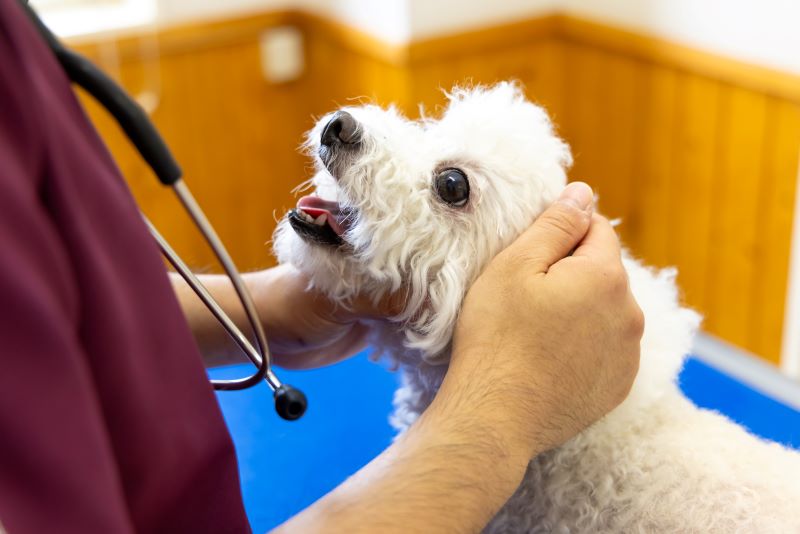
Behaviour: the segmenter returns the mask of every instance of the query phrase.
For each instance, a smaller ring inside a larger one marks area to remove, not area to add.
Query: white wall
[[[262,11],[288,9],[299,3],[295,0],[156,0],[158,5],[158,19],[162,22],[175,23],[201,19],[215,18],[215,17]]]
[[[103,33],[114,33],[122,29],[129,29],[149,26],[154,23],[157,11],[156,0],[121,0],[120,2],[79,5],[71,5],[67,8],[49,7],[42,8],[36,0],[30,0],[31,4],[37,11],[49,28],[61,37],[83,37]]]
[[[409,0],[298,0],[294,3],[316,13],[328,16],[394,44],[402,44],[408,42],[411,38],[411,29],[409,17]]]
[[[555,12],[562,7],[563,0],[496,0],[492,1],[470,0],[407,0],[410,14],[410,36],[412,40],[421,39],[454,33],[465,30],[489,26]]]
[[[728,56],[800,74],[800,1],[796,0],[560,0],[563,9],[578,16],[629,28]]]
[[[800,0],[497,0],[490,2],[482,0],[159,0],[159,19],[169,22],[266,9],[301,8],[334,18],[393,43],[401,43],[560,11],[666,38],[677,42],[740,59],[800,74]]]
[[[118,17],[105,15],[73,17],[75,27],[62,26],[61,34],[89,33],[101,29],[139,25],[156,16],[159,22],[170,24],[192,20],[273,9],[305,9],[343,22],[395,44],[556,12],[567,12],[583,17],[659,36],[695,47],[740,59],[800,74],[800,0],[493,0],[299,0],[125,0],[125,5],[137,8]],[[156,3],[157,12],[145,7]]]
[[[410,39],[407,0],[158,0],[159,8],[159,22],[171,24],[191,20],[205,19],[228,15],[269,10],[290,9],[301,9],[332,18],[393,43],[404,43]]]

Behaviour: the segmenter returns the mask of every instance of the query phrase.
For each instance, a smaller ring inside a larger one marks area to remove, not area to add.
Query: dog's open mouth
[[[343,235],[349,228],[352,220],[352,209],[340,207],[338,202],[323,199],[314,195],[301,197],[296,208],[290,210],[287,216],[292,227],[296,233],[305,239],[316,243],[334,246],[340,246],[344,244]]]

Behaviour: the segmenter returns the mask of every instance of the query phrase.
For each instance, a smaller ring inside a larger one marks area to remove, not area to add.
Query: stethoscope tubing
[[[242,379],[230,380],[214,380],[213,385],[216,390],[239,390],[254,386],[261,380],[265,379],[273,391],[278,389],[281,385],[280,381],[274,375],[267,364],[240,329],[234,323],[202,283],[169,244],[149,219],[143,217],[160,250],[177,272],[206,306],[240,348],[260,371],[253,375]]]
[[[120,87],[87,59],[63,46],[24,0],[20,0],[21,5],[48,45],[71,81],[84,89],[110,112],[162,184],[170,186],[211,248],[228,276],[243,307],[250,326],[255,334],[255,347],[235,324],[150,221],[145,218],[145,222],[161,251],[176,270],[207,307],[245,354],[259,370],[247,378],[228,380],[210,380],[215,390],[239,390],[251,387],[265,380],[273,392],[276,410],[281,417],[288,420],[298,419],[305,411],[307,403],[305,396],[301,391],[280,382],[271,369],[272,360],[265,333],[251,296],[227,250],[182,178],[182,171],[163,139],[142,108]]]

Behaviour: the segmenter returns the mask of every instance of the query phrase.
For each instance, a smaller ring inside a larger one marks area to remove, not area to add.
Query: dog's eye
[[[469,198],[470,188],[468,180],[465,174],[459,169],[450,168],[444,170],[437,175],[435,181],[435,188],[438,195],[442,201],[453,206],[458,207],[464,206]]]

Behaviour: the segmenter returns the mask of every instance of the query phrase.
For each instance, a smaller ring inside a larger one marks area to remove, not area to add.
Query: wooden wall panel
[[[640,65],[640,90],[639,111],[635,117],[637,138],[633,158],[634,165],[632,183],[633,190],[628,218],[630,242],[635,245],[637,253],[646,258],[652,265],[662,267],[669,265],[671,257],[672,225],[677,218],[671,210],[671,184],[676,178],[675,152],[678,94],[678,74],[672,69],[658,66]]]
[[[277,217],[296,202],[291,189],[309,176],[307,160],[296,150],[315,117],[352,102],[395,103],[411,117],[417,117],[420,102],[431,115],[446,101],[441,90],[460,84],[516,79],[523,84],[529,97],[547,107],[561,135],[571,144],[575,160],[570,179],[590,182],[599,194],[601,210],[610,217],[621,217],[620,235],[635,255],[657,266],[676,265],[686,302],[705,314],[707,330],[777,363],[780,343],[800,143],[800,78],[755,67],[646,37],[565,16],[553,16],[414,43],[404,47],[391,46],[337,24],[304,13],[279,12],[162,31],[157,36],[161,56],[157,60],[133,37],[98,49],[84,45],[134,92],[159,84],[161,102],[153,117],[186,170],[187,180],[244,270],[271,264],[268,242]],[[157,186],[122,137],[99,110],[90,105],[90,111],[145,210],[198,270],[215,270],[211,256],[168,192]],[[265,28],[292,23],[304,33],[307,72],[290,84],[270,84],[261,77],[257,37]]]
[[[720,89],[720,84],[697,75],[683,73],[679,77],[676,99],[674,130],[674,164],[670,175],[667,196],[668,213],[662,223],[668,236],[667,253],[661,265],[670,264],[678,268],[678,280],[687,303],[706,315],[708,311],[706,295],[709,260],[709,244],[711,237],[712,209],[717,200],[713,189],[718,165]]]
[[[759,188],[763,179],[766,138],[766,96],[744,89],[731,87],[725,89],[720,118],[721,133],[720,138],[719,168],[713,184],[713,205],[708,207],[713,214],[709,246],[709,263],[706,279],[708,293],[706,326],[710,331],[724,333],[726,339],[740,346],[750,347],[748,335],[752,318],[752,285],[760,261],[754,255],[757,238]]]
[[[630,241],[635,230],[635,219],[630,218],[635,198],[639,197],[640,181],[634,178],[634,166],[639,145],[638,118],[642,108],[640,98],[641,69],[637,62],[628,58],[603,54],[599,57],[600,61],[599,71],[601,75],[595,97],[600,119],[600,125],[596,137],[599,142],[596,147],[598,158],[602,158],[603,164],[598,166],[597,178],[603,187],[599,192],[601,196],[599,206],[602,211],[612,218],[618,218],[622,221],[617,230],[623,241]],[[594,174],[590,168],[587,176],[594,180]]]
[[[788,276],[790,248],[785,245],[790,241],[796,188],[798,184],[798,162],[800,152],[800,104],[788,102],[782,99],[772,98],[767,103],[768,132],[765,138],[765,164],[763,170],[763,184],[759,189],[759,204],[755,224],[756,238],[753,256],[759,260],[752,287],[752,309],[748,344],[754,352],[776,364],[780,362],[781,339],[785,306],[786,282]]]
[[[601,69],[602,58],[600,52],[571,44],[566,44],[564,48],[565,71],[564,106],[562,123],[562,135],[571,146],[574,162],[569,178],[574,181],[583,181],[592,185],[604,207],[606,203],[606,197],[613,194],[613,185],[603,183],[597,174],[604,164],[604,157],[598,149],[601,143],[601,137],[609,134],[603,124],[598,99],[604,79]]]
[[[640,177],[634,176],[641,126],[639,119],[642,102],[642,66],[636,61],[580,46],[570,45],[567,50],[567,85],[563,135],[572,146],[575,163],[570,179],[586,181],[592,185],[599,198],[599,208],[606,216],[622,221],[617,230],[625,241],[630,241],[636,233],[637,220],[633,215],[633,198],[638,197],[641,186]]]
[[[610,217],[623,219],[618,232],[633,254],[658,267],[676,265],[686,302],[706,315],[706,330],[776,363],[779,357],[790,242],[793,191],[796,186],[800,140],[796,123],[797,104],[768,92],[757,91],[750,84],[736,85],[685,69],[683,65],[671,65],[570,39],[565,44],[565,78],[564,135],[571,144],[576,161],[571,177],[591,183],[599,195],[601,211]]]
[[[530,99],[544,106],[558,123],[563,97],[563,90],[560,54],[561,47],[552,40],[543,40],[528,44],[496,48],[485,51],[475,51],[460,57],[434,61],[429,60],[413,63],[410,67],[411,92],[410,96],[411,108],[420,102],[430,114],[435,115],[446,102],[443,91],[448,90],[455,86],[487,85],[506,80],[514,80],[520,83]]]
[[[184,170],[184,178],[240,266],[247,270],[274,264],[268,243],[277,217],[295,202],[290,190],[305,177],[305,160],[297,151],[303,132],[310,124],[310,112],[297,106],[299,84],[270,85],[261,77],[257,43],[251,42],[195,50],[191,53],[162,54],[156,66],[160,71],[159,103],[153,118]],[[170,191],[158,185],[112,122],[93,103],[89,103],[89,110],[144,211],[192,266],[201,271],[218,271],[213,256]],[[134,59],[121,63],[121,81],[134,94],[143,88],[143,65]]]

